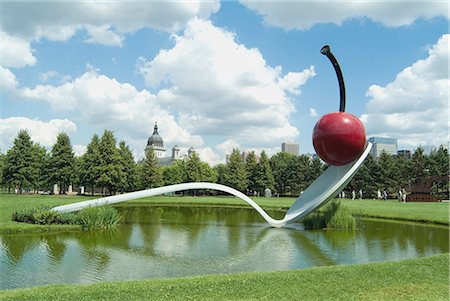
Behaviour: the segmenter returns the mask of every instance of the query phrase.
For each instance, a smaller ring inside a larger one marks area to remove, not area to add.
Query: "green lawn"
[[[103,300],[116,300],[121,301],[134,300],[449,300],[449,253],[435,256],[395,262],[387,262],[358,265],[322,267],[283,272],[255,273],[244,273],[225,275],[215,275],[185,278],[146,280],[122,282],[99,283],[85,286],[77,285],[56,285],[26,289],[0,291],[0,300],[57,300],[61,301],[70,300],[84,301]]]
[[[387,201],[373,200],[344,200],[343,203],[351,210],[352,214],[365,216],[387,218],[402,220],[406,220],[430,223],[449,224],[449,212],[450,204],[445,202],[443,203],[434,203],[418,202],[404,203],[392,200]]]
[[[385,218],[444,224],[449,225],[449,203],[400,203],[396,201],[360,200],[343,200],[343,203],[348,206],[352,213],[356,215]],[[92,196],[65,196],[43,195],[26,195],[0,194],[0,233],[24,231],[30,232],[35,231],[48,231],[49,229],[57,231],[66,231],[80,228],[77,226],[48,226],[34,225],[14,222],[10,220],[12,212],[19,209],[43,205],[48,206],[55,206],[92,199]],[[240,206],[248,206],[245,202],[237,198],[221,196],[219,197],[178,197],[158,196],[136,200],[120,204],[122,206],[140,204],[183,204],[190,205],[194,204],[215,205]],[[277,208],[286,209],[290,207],[296,198],[255,198],[255,201],[264,208]]]

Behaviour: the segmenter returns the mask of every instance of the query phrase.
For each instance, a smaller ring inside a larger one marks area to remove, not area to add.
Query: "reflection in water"
[[[245,209],[210,207],[186,207],[169,206],[165,207],[124,207],[120,209],[124,217],[123,222],[116,230],[103,232],[86,232],[26,235],[0,235],[0,289],[6,289],[56,283],[89,283],[101,281],[184,276],[218,273],[229,273],[245,271],[263,271],[286,270],[327,265],[361,263],[373,261],[394,260],[430,255],[449,251],[449,228],[369,219],[359,221],[358,229],[351,231],[326,231],[322,230],[304,231],[299,225],[281,229],[269,228],[261,217],[252,210]],[[270,212],[273,217],[283,212]]]

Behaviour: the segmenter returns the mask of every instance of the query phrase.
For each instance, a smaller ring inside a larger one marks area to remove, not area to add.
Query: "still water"
[[[119,209],[124,217],[123,222],[115,231],[20,235],[0,235],[0,289],[8,289],[58,283],[72,283],[85,284],[94,282],[184,276],[251,271],[274,271],[298,269],[317,266],[361,263],[377,261],[394,260],[425,256],[449,251],[449,227],[444,227],[368,219],[358,220],[358,229],[353,231],[327,231],[321,230],[305,231],[299,226],[282,229],[270,228],[254,210],[246,209],[210,207],[124,207]],[[273,217],[280,218],[284,213],[270,212]]]

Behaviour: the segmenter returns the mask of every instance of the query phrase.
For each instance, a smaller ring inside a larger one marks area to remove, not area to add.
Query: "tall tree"
[[[416,182],[425,177],[429,175],[429,170],[427,167],[427,160],[424,154],[424,151],[422,147],[418,147],[415,151],[412,157],[411,161],[410,172],[409,171],[411,181],[412,183]]]
[[[145,157],[142,163],[141,174],[141,184],[144,189],[159,187],[163,185],[162,172],[159,166],[158,167],[156,154],[152,148],[149,148],[146,153]]]
[[[261,195],[266,188],[268,188],[272,190],[270,191],[274,191],[275,185],[274,176],[273,178],[272,170],[269,159],[265,151],[260,152],[260,157],[257,166],[256,174],[255,179],[255,190],[261,193]]]
[[[101,162],[100,145],[100,141],[98,135],[94,134],[90,142],[87,147],[86,153],[82,156],[81,160],[80,177],[80,184],[87,187],[91,187],[91,193],[93,196],[94,192],[95,185],[100,177],[100,168]]]
[[[309,172],[308,173],[306,177],[306,186],[308,186],[316,179],[321,175],[324,170],[325,165],[322,162],[318,156],[315,156],[310,162]]]
[[[393,156],[384,151],[380,155],[378,162],[381,168],[381,179],[380,183],[385,190],[389,191],[389,193],[394,194],[402,187],[399,185],[400,171],[398,169]]]
[[[431,152],[431,153],[428,158],[429,174],[433,176],[447,176],[449,173],[449,156],[447,148],[446,150],[443,146],[439,146],[441,147],[436,151]]]
[[[247,189],[254,192],[259,190],[257,184],[258,178],[259,176],[258,163],[255,152],[251,150],[248,154],[245,161],[245,166],[248,177],[248,184]]]
[[[106,188],[111,195],[117,191],[125,176],[123,170],[121,159],[119,152],[116,146],[116,140],[112,131],[105,130],[101,138],[99,145],[100,160],[99,173],[99,177],[96,182],[96,185],[100,187]]]
[[[40,174],[39,165],[36,161],[38,157],[36,154],[36,147],[34,147],[31,138],[26,130],[20,130],[17,137],[14,140],[13,145],[7,152],[5,160],[5,165],[3,175],[3,182],[9,187],[18,187],[20,194],[24,188],[31,188],[35,186]]]
[[[33,187],[36,193],[40,189],[49,190],[51,189],[51,185],[48,179],[47,174],[48,160],[49,162],[50,156],[44,147],[36,143],[32,145],[33,164],[33,168],[37,171],[34,177],[33,182]]]
[[[291,173],[288,169],[292,164],[292,162],[294,155],[287,153],[283,152],[279,152],[270,158],[270,163],[275,183],[275,191],[282,195],[286,195],[289,190],[290,193],[290,184],[291,178],[290,180]]]
[[[51,156],[49,160],[48,170],[50,183],[58,184],[60,188],[60,195],[66,192],[69,185],[71,185],[74,179],[75,173],[75,162],[74,155],[72,147],[69,136],[65,133],[59,133],[56,142],[53,146],[51,152]]]
[[[247,174],[244,163],[241,156],[239,149],[233,149],[232,153],[230,156],[229,162],[227,164],[227,169],[225,175],[225,184],[242,192],[246,191],[248,183]]]
[[[226,185],[226,182],[225,177],[226,179],[227,165],[225,164],[221,163],[214,166],[215,173],[217,174],[217,183],[224,185]]]
[[[137,180],[136,173],[136,164],[133,155],[131,151],[123,139],[119,144],[119,154],[121,159],[122,169],[124,176],[120,184],[119,189],[122,191],[128,191],[126,192],[132,191],[136,189],[136,184]]]
[[[374,159],[373,156],[369,156],[365,159],[364,164],[367,168],[370,174],[371,179],[370,184],[371,184],[367,189],[367,195],[376,195],[376,191],[379,189],[382,190],[386,189],[382,186],[382,169],[380,165],[377,160]]]
[[[169,185],[178,184],[184,182],[186,177],[184,173],[185,169],[184,165],[185,161],[181,160],[177,160],[171,165],[164,167],[162,171],[164,183],[164,185]]]

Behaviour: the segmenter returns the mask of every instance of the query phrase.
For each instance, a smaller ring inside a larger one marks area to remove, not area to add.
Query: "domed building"
[[[153,149],[158,159],[159,158],[163,158],[165,154],[165,150],[163,140],[159,134],[158,131],[158,126],[156,121],[155,123],[154,130],[153,134],[149,137],[145,151],[147,152],[149,148]]]
[[[190,147],[187,155],[179,156],[180,149],[176,144],[172,148],[172,153],[170,157],[166,157],[165,154],[166,149],[165,149],[162,137],[159,135],[157,122],[155,122],[154,130],[152,135],[148,138],[147,145],[145,151],[146,153],[149,149],[153,149],[157,158],[159,166],[166,166],[171,165],[174,161],[187,158],[191,156],[195,151],[193,147]]]

